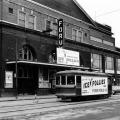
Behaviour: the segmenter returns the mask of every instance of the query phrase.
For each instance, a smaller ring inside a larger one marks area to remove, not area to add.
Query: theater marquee
[[[57,64],[71,65],[78,66],[80,65],[79,56],[79,52],[68,50],[60,48],[57,48]]]

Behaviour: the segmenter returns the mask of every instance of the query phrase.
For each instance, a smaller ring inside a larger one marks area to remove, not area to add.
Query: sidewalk
[[[40,96],[34,95],[19,95],[16,97],[17,96],[9,97],[0,97],[0,102],[10,101],[14,101],[27,100],[41,99],[47,99],[58,98],[53,94],[49,95],[38,95]]]

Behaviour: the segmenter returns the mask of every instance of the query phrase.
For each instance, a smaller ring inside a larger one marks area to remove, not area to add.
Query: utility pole
[[[15,54],[16,63],[15,61],[16,64],[15,65],[16,77],[16,99],[18,99],[18,66],[17,62],[18,56],[17,47],[18,49],[17,42],[17,38],[16,41],[16,48],[15,52],[16,56]]]

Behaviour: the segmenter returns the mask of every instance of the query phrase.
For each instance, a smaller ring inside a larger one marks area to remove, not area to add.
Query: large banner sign
[[[57,64],[71,65],[78,66],[79,66],[80,62],[79,64],[80,61],[79,60],[79,52],[68,50],[66,50],[61,48],[57,48]]]
[[[102,94],[100,95],[104,94],[108,94],[108,81],[107,77],[100,77],[86,76],[82,76],[81,79],[81,90],[82,88],[81,93],[82,96],[91,95],[97,95]]]

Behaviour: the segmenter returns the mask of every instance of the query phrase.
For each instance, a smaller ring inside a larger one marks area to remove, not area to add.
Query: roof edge
[[[82,11],[89,19],[93,24],[93,25],[97,27],[94,21],[88,14],[82,7],[76,0],[73,0],[74,3],[78,6],[81,11],[82,9]]]
[[[63,15],[71,18],[78,21],[90,26],[91,26],[93,25],[89,23],[84,21],[77,18],[64,13],[52,8],[39,3],[32,0],[25,0],[27,1],[37,5],[48,9],[56,12]],[[94,23],[94,25],[95,25],[95,24]]]

